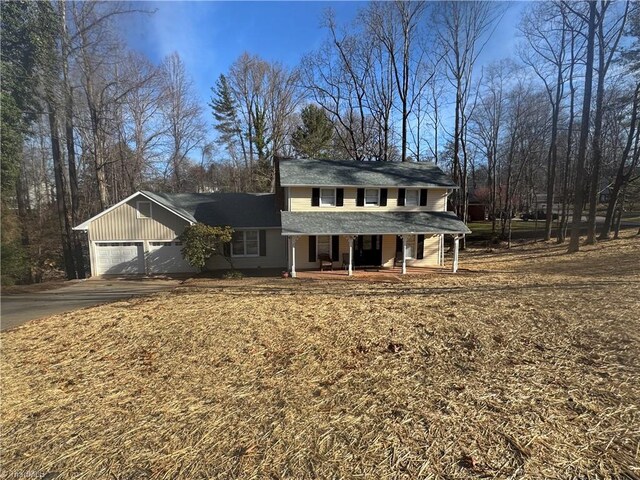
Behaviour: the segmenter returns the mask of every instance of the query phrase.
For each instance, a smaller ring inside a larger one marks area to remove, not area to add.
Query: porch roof
[[[312,212],[295,212],[281,211],[282,234],[286,236],[299,235],[373,235],[396,234],[467,234],[472,232],[453,212]]]

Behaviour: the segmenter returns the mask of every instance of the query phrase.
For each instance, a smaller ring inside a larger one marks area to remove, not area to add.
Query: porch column
[[[460,237],[456,234],[454,237],[454,252],[452,270],[453,273],[456,273],[458,269],[458,263],[459,245],[459,241]]]
[[[353,274],[353,247],[355,236],[347,236],[348,243],[349,247],[349,259],[348,272],[348,276],[352,276]]]
[[[406,274],[406,244],[407,236],[405,235],[401,235],[402,243],[402,274]]]
[[[296,250],[295,246],[297,241],[299,237],[297,236],[291,236],[289,237],[291,244],[291,277],[296,279],[297,275],[295,267]]]

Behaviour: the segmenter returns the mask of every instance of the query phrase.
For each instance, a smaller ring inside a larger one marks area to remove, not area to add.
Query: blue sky
[[[197,92],[204,104],[209,101],[211,88],[220,74],[225,73],[236,58],[245,51],[259,55],[267,60],[278,61],[290,66],[295,66],[303,55],[317,48],[326,36],[326,31],[320,27],[322,12],[331,7],[335,12],[339,23],[344,24],[354,19],[358,9],[364,6],[365,2],[221,2],[205,1],[193,2],[161,1],[159,2],[135,2],[137,8],[157,11],[152,15],[138,14],[128,18],[121,25],[128,46],[145,54],[154,62],[159,63],[163,57],[175,51],[180,54],[195,85]],[[509,8],[488,44],[481,58],[481,64],[504,58],[515,53],[517,26],[524,2],[509,2]]]

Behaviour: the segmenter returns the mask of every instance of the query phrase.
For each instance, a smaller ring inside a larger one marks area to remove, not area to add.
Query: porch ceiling
[[[282,234],[286,236],[297,235],[373,235],[396,234],[467,234],[472,232],[453,212],[301,212],[293,212],[281,211]]]

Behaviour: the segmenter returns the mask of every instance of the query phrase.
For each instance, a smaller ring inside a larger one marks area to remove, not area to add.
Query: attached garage
[[[95,267],[96,275],[132,275],[145,273],[144,251],[142,242],[110,242],[106,243],[98,242],[95,245],[95,255],[96,263]]]
[[[182,242],[155,242],[149,242],[149,248],[147,258],[149,274],[176,273],[192,273],[197,272],[197,269],[191,266],[183,257],[181,252],[182,246]]]
[[[284,268],[286,264],[286,251],[284,239],[280,234],[279,212],[274,194],[220,193],[206,193],[190,194],[186,193],[164,194],[141,191],[126,198],[74,228],[87,234],[92,275],[156,275],[197,273],[200,269],[192,267],[183,257],[180,236],[186,227],[198,223],[215,226],[230,226],[238,237],[230,250],[234,268]],[[209,269],[230,269],[230,261],[222,255],[215,255],[206,263]]]

